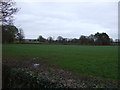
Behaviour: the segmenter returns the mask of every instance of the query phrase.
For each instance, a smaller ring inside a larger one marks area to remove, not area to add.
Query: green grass
[[[88,46],[70,45],[44,45],[26,44],[4,44],[3,47],[3,58],[7,58],[11,59],[20,60],[22,61],[23,60],[23,56],[26,57],[47,57],[45,60],[49,62],[57,65],[61,67],[62,68],[69,70],[73,72],[76,72],[80,74],[85,75],[99,77],[116,80],[117,78],[118,72],[118,47],[116,46]]]

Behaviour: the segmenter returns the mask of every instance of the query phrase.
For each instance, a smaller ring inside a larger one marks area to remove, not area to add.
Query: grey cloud
[[[21,9],[15,17],[16,17],[16,25],[21,25],[21,26],[24,30],[27,39],[28,38],[34,38],[38,37],[39,34],[44,36],[47,38],[48,36],[52,36],[56,37],[59,35],[66,37],[72,37],[70,38],[77,37],[78,37],[83,34],[86,35],[90,35],[91,33],[102,32],[106,32],[113,38],[117,38],[117,3],[109,3],[111,2],[103,3],[82,3],[84,2],[78,3],[37,3],[27,3],[23,2],[25,3],[18,3],[17,5],[22,8]]]

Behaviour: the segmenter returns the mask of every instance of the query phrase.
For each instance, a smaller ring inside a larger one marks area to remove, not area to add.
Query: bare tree
[[[47,40],[40,35],[37,40],[37,41],[41,42],[45,42]]]
[[[23,41],[24,41],[24,33],[22,28],[20,28],[18,32],[18,39],[20,43]]]
[[[53,42],[53,38],[50,36],[51,37],[47,37],[49,38],[47,39],[49,43],[52,43]]]
[[[15,4],[16,3],[11,0],[4,0],[6,1],[3,0],[1,1],[0,2],[0,21],[1,21],[3,25],[10,24],[12,24],[13,20],[13,16],[12,15],[16,13],[18,10],[18,8],[14,7]]]

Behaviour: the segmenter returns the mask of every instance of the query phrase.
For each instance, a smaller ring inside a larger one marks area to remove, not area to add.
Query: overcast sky
[[[19,8],[21,8],[19,12],[15,15],[15,24],[16,26],[21,28],[24,30],[25,38],[32,38],[30,39],[36,38],[34,39],[38,38],[39,35],[41,35],[46,38],[50,36],[52,36],[55,40],[57,37],[58,36],[62,36],[68,38],[78,38],[82,35],[86,35],[87,36],[91,34],[95,34],[97,32],[106,32],[112,39],[118,38],[118,3],[116,2],[71,2],[73,3],[69,2],[17,2],[16,6]]]

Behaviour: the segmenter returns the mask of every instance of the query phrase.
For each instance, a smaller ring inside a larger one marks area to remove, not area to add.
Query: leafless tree
[[[11,0],[4,0],[0,1],[0,22],[2,22],[2,25],[11,24],[13,24],[13,14],[15,14],[19,9],[15,7],[15,2],[14,2]]]
[[[20,43],[23,41],[24,41],[24,33],[22,28],[21,27],[18,31],[18,39]]]

